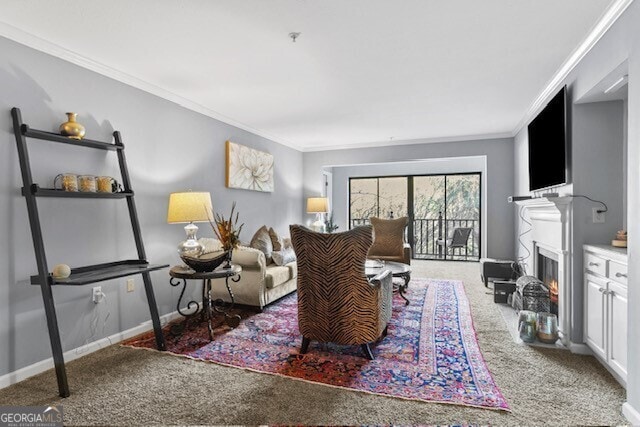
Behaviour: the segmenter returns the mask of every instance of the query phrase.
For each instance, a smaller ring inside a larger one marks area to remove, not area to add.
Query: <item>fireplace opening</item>
[[[554,314],[558,315],[559,294],[558,273],[558,261],[544,254],[540,251],[538,254],[538,260],[537,267],[538,279],[542,281],[549,290],[550,304],[550,312]]]

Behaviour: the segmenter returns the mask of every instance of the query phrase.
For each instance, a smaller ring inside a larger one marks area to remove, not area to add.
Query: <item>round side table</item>
[[[213,340],[212,315],[212,311],[223,314],[227,325],[234,328],[237,327],[241,319],[239,315],[233,315],[229,314],[235,303],[232,289],[230,285],[229,281],[236,282],[240,281],[240,275],[243,269],[238,265],[231,265],[231,268],[218,268],[210,272],[197,272],[190,268],[185,266],[175,266],[171,268],[169,272],[170,277],[170,285],[174,287],[182,285],[182,289],[177,304],[177,310],[179,314],[185,317],[185,322],[189,319],[199,314],[207,321],[210,340]],[[184,312],[181,307],[183,298],[187,284],[187,280],[202,280],[203,285],[202,298],[202,309],[195,300],[188,301],[185,309],[192,310],[195,306],[195,311],[188,313]],[[211,295],[211,279],[225,278],[225,285],[230,297],[231,303],[225,303],[221,298],[212,302]]]

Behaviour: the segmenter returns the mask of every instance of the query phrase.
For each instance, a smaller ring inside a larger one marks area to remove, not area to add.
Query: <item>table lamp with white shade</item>
[[[316,213],[316,221],[311,224],[310,228],[317,232],[325,232],[325,224],[323,218],[323,214],[328,212],[328,199],[325,197],[313,197],[307,199],[307,213]]]
[[[193,222],[207,222],[213,218],[211,197],[209,192],[178,192],[170,194],[167,218],[167,223],[188,223],[184,228],[187,236],[187,239],[178,245],[178,251],[181,256],[185,256],[196,257],[201,254],[204,248],[198,241],[196,234],[198,228]]]

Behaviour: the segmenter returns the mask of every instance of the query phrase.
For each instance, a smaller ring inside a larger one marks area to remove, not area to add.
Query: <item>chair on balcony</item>
[[[449,236],[445,239],[439,239],[436,241],[437,245],[443,248],[445,252],[455,250],[456,248],[460,249],[465,248],[465,257],[467,254],[467,244],[469,237],[473,231],[473,228],[467,227],[456,227],[450,232]]]
[[[372,242],[372,229],[370,225],[356,228],[345,232],[332,234],[317,233],[298,225],[290,225],[291,240],[297,257],[298,275],[298,325],[303,338],[300,354],[306,353],[311,340],[323,342],[331,342],[344,345],[360,345],[366,358],[374,359],[369,344],[376,341],[386,334],[387,324],[391,317],[392,309],[392,271],[386,270],[371,279],[366,279],[364,266],[367,252]]]
[[[412,255],[410,245],[404,242],[405,229],[408,223],[408,217],[402,217],[395,219],[383,219],[375,217],[371,217],[370,222],[373,227],[374,241],[368,253],[367,258],[372,259],[377,259],[385,261],[393,261],[410,265]]]

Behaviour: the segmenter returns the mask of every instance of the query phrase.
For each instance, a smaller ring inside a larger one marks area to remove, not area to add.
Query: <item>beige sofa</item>
[[[297,265],[295,261],[280,267],[273,263],[266,265],[266,259],[264,253],[256,249],[245,247],[240,247],[232,252],[232,263],[240,265],[242,269],[239,282],[228,281],[234,296],[235,303],[257,307],[261,309],[268,304],[296,290],[297,280]],[[230,298],[226,288],[224,279],[214,279],[212,283],[211,299],[222,299],[229,302]]]

